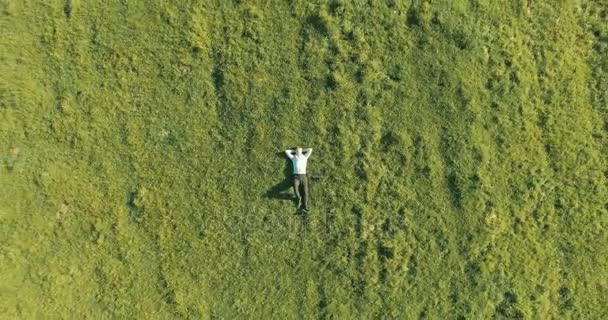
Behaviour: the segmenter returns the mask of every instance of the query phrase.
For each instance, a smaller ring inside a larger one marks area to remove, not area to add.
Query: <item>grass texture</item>
[[[605,1],[470,0],[356,1],[190,1],[0,0],[0,312],[3,318],[242,319],[608,319],[608,106],[608,7]],[[298,145],[315,148],[309,163],[312,193],[310,214],[296,214],[290,186],[288,161],[280,151]]]

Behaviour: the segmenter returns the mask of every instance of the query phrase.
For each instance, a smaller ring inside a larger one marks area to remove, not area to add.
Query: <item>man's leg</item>
[[[300,208],[302,200],[301,196],[299,191],[300,181],[299,177],[296,175],[294,175],[293,180],[294,178],[294,183],[293,188],[294,186],[294,191],[296,195],[298,202],[297,208]]]
[[[302,183],[304,188],[304,197],[305,209],[308,210],[309,208],[309,197],[308,178],[306,175],[302,175],[303,179]]]

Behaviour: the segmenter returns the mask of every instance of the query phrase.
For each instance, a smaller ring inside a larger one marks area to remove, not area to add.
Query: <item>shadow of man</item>
[[[276,152],[275,155],[284,159],[284,171],[283,169],[284,178],[281,182],[275,185],[268,190],[264,195],[265,197],[270,198],[282,200],[291,200],[294,204],[294,206],[297,205],[297,199],[291,190],[293,187],[293,180],[292,165],[290,160],[286,157],[284,152]],[[290,190],[290,192],[286,193],[285,190]]]

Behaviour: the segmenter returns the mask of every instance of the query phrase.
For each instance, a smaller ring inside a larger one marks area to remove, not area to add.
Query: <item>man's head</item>
[[[302,148],[300,146],[296,146],[296,154],[298,155],[302,154]]]

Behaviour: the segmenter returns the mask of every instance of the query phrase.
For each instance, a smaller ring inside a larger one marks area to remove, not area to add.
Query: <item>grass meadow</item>
[[[605,1],[475,0],[196,1],[0,0],[0,313],[4,319],[608,319],[608,279],[608,6]],[[308,165],[312,193],[310,214],[296,213],[290,182],[290,164],[282,151],[296,145],[315,148]]]

